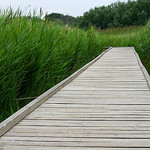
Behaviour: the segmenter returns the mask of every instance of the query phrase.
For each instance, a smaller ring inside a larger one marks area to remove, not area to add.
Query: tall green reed
[[[140,34],[140,36],[135,46],[138,53],[144,65],[149,73],[150,75],[150,21],[149,21],[143,30],[142,34]]]
[[[0,42],[0,95],[0,120],[3,120],[23,106],[31,100],[23,101],[17,101],[16,98],[37,96],[41,94],[45,91],[64,79],[92,59],[98,55],[102,50],[96,35],[95,31],[92,29],[87,32],[80,30],[76,28],[71,28],[67,26],[60,25],[44,20],[42,20],[37,17],[33,16],[32,19],[28,17],[14,17],[11,13],[6,16],[4,15],[0,17],[0,37],[1,35]]]
[[[71,28],[67,26],[56,24],[56,23],[47,21],[46,16],[43,20],[39,17],[33,16],[22,16],[19,10],[15,14],[11,11],[5,12],[5,14],[0,14],[0,83],[0,121],[5,119],[26,104],[31,101],[31,99],[20,101],[16,100],[17,98],[38,96],[70,75],[102,52],[104,47],[113,46],[137,46],[139,41],[142,34],[147,40],[146,44],[141,42],[140,48],[141,46],[144,52],[140,55],[142,59],[149,58],[149,30],[149,24],[146,28],[147,33],[142,30],[143,27],[138,27],[118,29],[110,29],[103,31],[96,31],[93,27],[87,31],[82,30],[77,28]],[[147,45],[145,49],[142,45]],[[139,54],[142,52],[138,50]]]

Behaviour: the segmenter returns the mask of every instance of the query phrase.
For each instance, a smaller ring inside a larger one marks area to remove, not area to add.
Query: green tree
[[[76,19],[77,24],[79,24],[79,27],[84,28],[88,28],[92,26],[97,26],[95,27],[104,29],[110,27],[119,27],[135,25],[145,25],[148,20],[150,16],[150,0],[139,0],[135,1],[131,0],[128,0],[128,2],[120,2],[112,3],[112,4],[108,6],[96,7],[94,9],[90,9],[87,13],[86,11],[83,16]]]

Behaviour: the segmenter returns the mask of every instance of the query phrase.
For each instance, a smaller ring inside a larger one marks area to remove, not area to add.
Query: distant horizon
[[[49,0],[28,0],[0,0],[1,6],[0,4],[0,9],[3,10],[4,10],[10,7],[15,11],[16,10],[19,8],[22,10],[23,10],[23,14],[28,14],[29,11],[33,12],[33,10],[36,10],[36,13],[39,14],[40,10],[41,7],[42,9],[44,14],[48,13],[49,14],[54,13],[58,13],[75,17],[80,16],[82,16],[84,13],[85,12],[96,7],[107,6],[115,2],[118,2],[118,0],[108,0],[103,1],[97,0],[78,0],[74,1],[66,0],[61,0],[63,1],[57,0],[49,2]],[[119,0],[121,2],[126,2],[129,0]]]

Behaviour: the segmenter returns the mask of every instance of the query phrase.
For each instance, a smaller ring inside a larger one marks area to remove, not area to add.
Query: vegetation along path
[[[33,101],[0,124],[0,149],[23,150],[46,150],[48,149],[53,150],[58,149],[62,150],[79,149],[124,150],[146,150],[150,149],[150,78],[133,47],[121,47],[115,48],[115,47],[107,50],[94,60],[60,83]]]

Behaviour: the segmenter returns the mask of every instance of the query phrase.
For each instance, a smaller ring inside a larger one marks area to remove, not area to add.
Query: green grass
[[[136,50],[139,55],[141,59],[149,74],[150,74],[150,20],[145,27],[143,29],[141,34],[140,35],[138,42],[134,45],[136,49]]]
[[[113,46],[135,46],[146,67],[149,68],[150,66],[150,43],[149,39],[150,29],[149,23],[146,27],[131,27],[114,29],[102,30],[95,30],[92,28],[87,31],[82,30],[77,28],[71,28],[67,26],[61,25],[56,24],[45,20],[41,20],[36,17],[34,17],[30,20],[25,17],[21,17],[20,13],[13,14],[9,12],[9,14],[6,13],[5,15],[1,14],[0,19],[0,88],[0,121],[2,121],[25,105],[31,101],[31,99],[27,100],[18,101],[17,98],[33,97],[41,95],[45,91],[52,87],[67,77],[80,68],[85,64],[94,58],[102,52],[104,47]]]
[[[3,120],[12,114],[30,101],[31,100],[19,101],[14,100],[23,97],[31,97],[38,96],[53,86],[58,83],[77,70],[96,56],[102,52],[102,48],[95,33],[93,28],[86,32],[75,28],[70,29],[69,27],[65,26],[61,26],[51,22],[43,21],[35,17],[31,20],[29,20],[25,17],[14,17],[10,15],[5,17],[1,15],[0,20],[0,82],[0,120]]]
[[[137,42],[138,44],[138,41],[140,37],[143,32],[143,28],[145,28],[141,26],[137,27],[133,27],[135,26],[131,27],[117,28],[108,29],[104,30],[98,30],[99,34],[100,33],[102,41],[102,43],[105,43],[105,45],[112,46],[117,46],[115,47],[124,46],[134,46]]]

